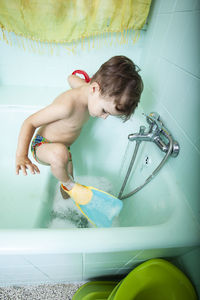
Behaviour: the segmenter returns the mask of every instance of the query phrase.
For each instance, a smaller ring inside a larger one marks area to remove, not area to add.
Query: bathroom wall
[[[68,75],[72,73],[75,69],[82,69],[87,71],[91,77],[96,72],[102,63],[103,63],[114,55],[125,55],[133,59],[135,63],[139,64],[144,41],[143,40],[144,32],[141,32],[139,40],[134,45],[135,35],[134,31],[129,31],[124,40],[122,39],[121,34],[109,34],[92,39],[86,39],[83,43],[79,43],[66,45],[49,45],[44,43],[38,44],[32,41],[27,42],[27,40],[15,37],[13,34],[9,34],[8,39],[12,44],[11,46],[5,43],[2,38],[2,34],[0,31],[0,85],[7,85],[35,87],[61,87],[65,89],[69,87],[66,80]]]
[[[149,24],[145,39],[144,51],[142,55],[141,63],[145,85],[143,100],[143,107],[146,112],[154,110],[159,112],[166,125],[180,144],[181,149],[178,157],[169,161],[176,177],[177,183],[181,188],[186,196],[188,205],[199,221],[200,211],[199,201],[200,187],[198,183],[200,178],[200,148],[199,125],[200,101],[199,103],[200,87],[200,37],[199,33],[200,23],[200,1],[172,1],[156,0],[153,3],[149,20]]]
[[[200,247],[199,247],[185,254],[179,256],[172,260],[172,262],[186,274],[191,280],[195,285],[195,286],[199,296],[200,294],[200,265],[199,261],[200,255]]]
[[[179,0],[173,1],[155,0],[152,4],[148,28],[145,38],[144,50],[142,54],[141,63],[142,71],[145,84],[145,88],[143,96],[143,107],[146,112],[155,111],[159,112],[164,122],[175,138],[180,144],[180,153],[178,157],[174,159],[170,159],[168,163],[171,167],[173,174],[178,186],[182,189],[188,206],[188,210],[192,211],[198,223],[200,223],[200,206],[199,202],[200,188],[199,182],[200,178],[200,144],[199,127],[200,105],[199,99],[200,93],[200,37],[199,33],[200,23],[200,1],[190,0]],[[199,249],[184,256],[178,258],[178,262],[184,269],[196,284],[197,288],[200,290],[199,272],[193,267],[198,264],[199,256]]]

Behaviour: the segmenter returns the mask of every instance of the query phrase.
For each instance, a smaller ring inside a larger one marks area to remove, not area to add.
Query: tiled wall
[[[172,1],[158,0],[154,0],[152,5],[148,29],[145,38],[144,52],[142,53],[141,62],[143,73],[145,88],[142,100],[143,106],[146,112],[155,111],[159,112],[166,126],[171,132],[174,137],[180,144],[180,153],[178,157],[170,159],[169,162],[177,179],[177,183],[186,196],[188,205],[199,221],[200,211],[199,201],[200,189],[199,181],[200,179],[200,142],[199,127],[200,105],[199,99],[200,95],[200,36],[199,32],[200,24],[200,1],[182,0]]]
[[[188,210],[191,209],[197,220],[200,224],[200,205],[199,201],[200,193],[200,137],[199,132],[200,126],[199,122],[200,116],[200,38],[199,30],[200,26],[200,0],[178,0],[174,1],[154,0],[151,9],[151,13],[149,19],[149,24],[145,39],[144,51],[142,55],[142,66],[145,88],[143,98],[143,106],[146,112],[155,111],[159,112],[167,127],[180,144],[180,155],[176,158],[172,158],[168,161],[176,177],[176,181],[178,185],[183,191],[187,200]],[[199,268],[199,249],[188,254],[177,258],[177,263],[185,272],[189,276],[200,293]]]
[[[200,295],[200,265],[199,261],[200,255],[200,247],[198,247],[187,253],[177,257],[173,262],[176,266],[182,270],[190,279],[194,284],[196,288],[198,295]]]
[[[148,259],[158,257],[168,257],[175,256],[179,254],[187,252],[187,248],[169,248],[165,249],[157,249],[139,250],[102,253],[79,253],[57,254],[20,255],[0,255],[0,286],[31,284],[55,283],[91,280],[93,278],[97,278],[109,276],[113,276],[116,278],[126,275],[135,267]]]

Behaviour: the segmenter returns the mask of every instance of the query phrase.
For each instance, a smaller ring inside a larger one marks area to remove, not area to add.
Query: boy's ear
[[[90,85],[90,87],[91,93],[100,92],[100,87],[98,83],[96,82],[92,82]]]

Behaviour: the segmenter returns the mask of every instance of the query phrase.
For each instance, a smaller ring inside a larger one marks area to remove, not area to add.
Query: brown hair
[[[128,120],[131,116],[135,109],[138,105],[143,88],[143,83],[141,77],[138,73],[140,70],[130,59],[124,56],[114,56],[102,65],[98,71],[92,76],[91,82],[97,82],[100,87],[100,92],[102,96],[114,97],[116,105],[116,110],[122,113],[121,117],[124,121]]]

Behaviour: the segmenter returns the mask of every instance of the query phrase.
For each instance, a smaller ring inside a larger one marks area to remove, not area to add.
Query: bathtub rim
[[[146,227],[126,227],[104,228],[89,228],[57,229],[40,228],[36,229],[16,229],[12,230],[8,229],[4,229],[0,230],[0,239],[1,243],[0,248],[0,254],[20,254],[65,253],[88,253],[107,252],[126,251],[142,249],[169,248],[195,247],[200,245],[200,229],[196,226],[195,222],[187,222],[192,220],[186,220],[187,224],[187,225],[183,235],[183,229],[181,225],[177,226],[176,221],[175,219],[161,225],[155,225]],[[95,238],[95,244],[93,242],[98,230],[98,239]]]

